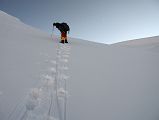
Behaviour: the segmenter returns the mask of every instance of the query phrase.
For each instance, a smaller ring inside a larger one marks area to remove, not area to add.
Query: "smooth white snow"
[[[159,103],[158,105],[159,97],[159,62],[159,53],[158,55],[159,47],[158,37],[147,38],[140,41],[138,40],[133,42],[131,41],[125,42],[114,45],[106,45],[77,39],[73,38],[69,38],[69,44],[71,48],[65,48],[66,54],[59,56],[60,62],[68,63],[68,68],[65,75],[60,75],[61,79],[67,79],[67,88],[70,96],[67,99],[67,120],[95,120],[99,119],[110,120],[159,120]],[[51,36],[41,31],[26,25],[16,18],[6,14],[6,13],[0,11],[0,90],[4,92],[0,97],[0,120],[18,120],[25,112],[23,107],[30,91],[30,89],[35,88],[31,93],[34,96],[38,97],[42,94],[39,91],[39,87],[44,79],[53,80],[49,77],[50,71],[54,71],[54,67],[57,63],[56,58],[56,54],[58,39],[55,35],[51,39]],[[46,103],[50,103],[47,93],[43,94],[41,99],[43,106],[38,106],[40,99],[38,102],[33,99],[29,99],[26,107],[30,110],[32,110],[37,107],[33,115],[28,113],[30,118],[28,119],[33,120],[38,115],[38,120],[47,119],[58,119],[57,116],[49,117],[46,115],[38,114],[49,109]],[[48,85],[53,84],[53,81],[49,81]],[[67,92],[61,89],[61,93],[65,93]],[[65,68],[65,66],[61,66],[61,68]],[[49,76],[42,77],[44,75],[48,75]],[[63,53],[61,50],[59,54]],[[39,112],[38,109],[42,109]]]
[[[4,92],[0,91],[0,95],[4,94],[2,93]]]

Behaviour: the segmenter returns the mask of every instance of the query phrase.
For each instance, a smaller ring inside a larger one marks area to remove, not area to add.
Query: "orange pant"
[[[61,37],[61,40],[66,40],[68,38],[66,37]]]

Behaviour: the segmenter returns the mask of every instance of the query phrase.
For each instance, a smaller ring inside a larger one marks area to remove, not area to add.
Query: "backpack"
[[[70,31],[70,29],[68,25],[66,24],[68,23],[61,23],[64,27],[65,31]]]

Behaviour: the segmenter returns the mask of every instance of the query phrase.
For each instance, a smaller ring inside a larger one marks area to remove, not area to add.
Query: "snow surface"
[[[58,119],[63,120],[58,115],[54,116],[47,116],[49,114],[54,114],[54,110],[60,107],[64,104],[63,100],[67,99],[67,112],[66,114],[67,120],[95,120],[99,119],[110,120],[158,120],[159,118],[159,72],[159,46],[158,37],[149,38],[141,39],[143,40],[128,41],[111,45],[108,45],[91,42],[73,38],[69,38],[69,44],[65,46],[58,46],[58,37],[49,35],[48,34],[24,24],[18,19],[0,11],[0,92],[0,120],[17,120],[21,119],[34,120],[42,120],[47,119],[53,120]],[[50,113],[48,111],[50,101],[59,99],[49,97],[56,94],[51,92],[56,81],[53,78],[57,71],[56,66],[58,63],[59,69],[61,75],[56,78],[59,79],[63,79],[63,82],[67,82],[67,92],[64,87],[60,87],[64,84],[59,84],[60,88],[56,93],[60,95],[59,105],[54,106]],[[60,100],[62,96],[64,99]]]

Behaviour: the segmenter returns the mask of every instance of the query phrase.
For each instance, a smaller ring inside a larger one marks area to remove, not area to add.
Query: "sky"
[[[0,10],[1,10],[18,18],[23,22],[27,24],[40,29],[51,34],[52,32],[52,22],[66,22],[70,25],[70,30],[69,37],[79,38],[87,40],[92,41],[109,44],[123,41],[159,35],[159,0],[0,0]],[[61,35],[55,28],[54,34]]]

